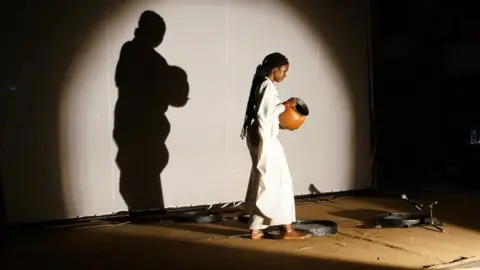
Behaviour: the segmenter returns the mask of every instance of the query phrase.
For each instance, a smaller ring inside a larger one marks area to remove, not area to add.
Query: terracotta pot
[[[293,107],[287,106],[283,113],[279,115],[280,126],[285,129],[290,130],[295,130],[301,127],[304,123],[305,119],[309,114],[309,110],[307,106],[304,101],[299,98],[295,98],[297,104]]]

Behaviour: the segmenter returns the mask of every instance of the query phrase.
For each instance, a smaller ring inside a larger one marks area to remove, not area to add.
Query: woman
[[[283,81],[289,68],[288,58],[279,53],[273,53],[266,56],[261,65],[258,66],[253,79],[242,132],[241,139],[247,137],[247,143],[252,159],[253,165],[246,200],[246,207],[251,216],[249,228],[252,239],[260,239],[263,235],[263,230],[269,226],[284,225],[285,231],[282,239],[302,239],[312,236],[296,231],[291,225],[296,219],[294,196],[292,182],[286,158],[281,144],[277,137],[280,128],[278,117],[288,106],[296,106],[295,99],[292,98],[283,103],[279,100],[277,90],[274,84]]]

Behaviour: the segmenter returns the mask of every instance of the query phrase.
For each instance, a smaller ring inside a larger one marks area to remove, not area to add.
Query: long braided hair
[[[275,68],[283,66],[289,63],[288,59],[281,53],[276,52],[270,54],[265,57],[261,65],[258,65],[255,74],[254,74],[251,87],[245,115],[244,122],[240,137],[241,137],[242,141],[248,133],[248,132],[253,120],[255,119],[258,108],[256,108],[255,103],[255,92],[258,86],[262,84],[267,78],[266,77]]]

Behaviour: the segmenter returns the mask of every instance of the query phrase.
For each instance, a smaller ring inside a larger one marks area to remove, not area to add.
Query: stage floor
[[[428,265],[446,264],[459,258],[480,257],[480,219],[476,215],[480,205],[480,196],[448,189],[427,195],[440,201],[435,210],[438,218],[445,222],[445,233],[422,228],[382,229],[359,228],[364,221],[383,211],[415,211],[408,203],[396,197],[340,197],[331,201],[297,204],[297,215],[299,219],[325,219],[337,221],[339,232],[335,235],[298,241],[271,240],[265,239],[254,241],[236,236],[247,232],[245,225],[232,220],[213,224],[176,224],[168,222],[137,224],[114,224],[92,223],[92,227],[59,232],[55,231],[27,236],[19,238],[2,252],[2,269],[26,269],[44,267],[50,269],[270,269],[276,267],[283,269],[419,269]]]

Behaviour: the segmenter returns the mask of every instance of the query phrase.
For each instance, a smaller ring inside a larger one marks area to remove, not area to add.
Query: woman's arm
[[[277,95],[276,91],[269,81],[265,80],[260,87],[260,95],[261,100],[258,111],[257,115],[260,121],[264,123],[273,124],[275,119],[283,112],[285,111],[287,105],[284,104],[279,101]]]

